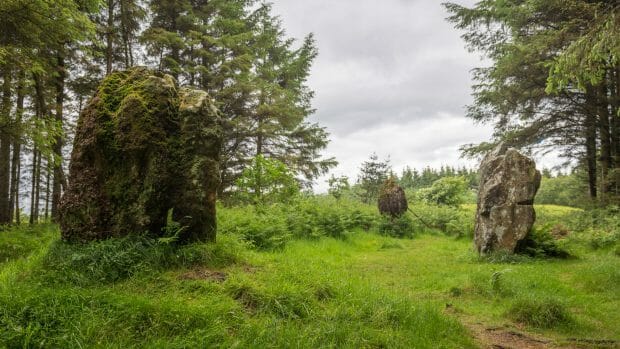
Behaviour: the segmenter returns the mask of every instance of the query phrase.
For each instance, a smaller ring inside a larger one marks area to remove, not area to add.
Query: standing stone
[[[380,190],[378,201],[378,206],[380,214],[394,217],[392,218],[399,217],[405,213],[408,209],[408,204],[405,193],[402,187],[398,186],[394,178],[390,176],[383,184]]]
[[[206,92],[179,88],[171,76],[153,72],[145,68],[135,68],[127,71],[114,73],[105,78],[92,99],[79,117],[69,171],[69,184],[61,201],[59,221],[63,240],[83,242],[127,235],[147,233],[161,237],[168,211],[172,210],[174,220],[180,223],[183,228],[179,237],[183,241],[210,241],[215,239],[215,196],[219,181],[218,165],[221,137],[219,114]]]
[[[519,241],[525,238],[530,231],[535,221],[534,199],[541,183],[541,174],[536,169],[535,162],[514,149],[501,144],[486,156],[480,165],[480,184],[477,207],[475,231],[475,245],[478,252],[482,254],[500,250],[504,250],[513,253]]]

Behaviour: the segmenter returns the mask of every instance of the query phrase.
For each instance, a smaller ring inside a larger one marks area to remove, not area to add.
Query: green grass
[[[337,237],[292,239],[277,249],[251,249],[232,232],[220,235],[216,245],[195,245],[179,248],[145,239],[119,239],[83,246],[68,245],[58,241],[58,231],[49,227],[42,227],[27,234],[23,231],[4,233],[3,242],[37,237],[36,246],[0,264],[0,347],[103,347],[118,348],[139,347],[184,348],[188,347],[293,348],[477,348],[466,323],[481,323],[488,327],[509,325],[559,341],[568,338],[620,340],[620,296],[620,258],[610,249],[593,249],[580,239],[565,241],[575,257],[569,259],[511,258],[491,260],[479,259],[472,251],[472,239],[436,234],[416,233],[413,239],[397,239],[357,229]]]

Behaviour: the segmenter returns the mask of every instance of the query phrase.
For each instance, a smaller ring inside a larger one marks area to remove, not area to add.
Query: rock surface
[[[526,237],[533,225],[535,220],[534,199],[541,183],[541,174],[536,169],[535,162],[517,151],[502,144],[487,155],[482,162],[480,168],[480,186],[478,196],[475,230],[475,245],[478,252],[484,254],[495,251],[502,250],[514,252],[518,242]]]
[[[79,117],[69,171],[69,184],[61,202],[59,221],[63,240],[83,242],[147,232],[155,236],[162,236],[168,212],[172,210],[174,220],[184,227],[178,236],[182,241],[215,240],[215,197],[219,179],[218,163],[221,140],[219,113],[206,92],[178,87],[171,76],[153,72],[145,68],[135,68],[127,71],[113,73],[102,82],[95,95]]]

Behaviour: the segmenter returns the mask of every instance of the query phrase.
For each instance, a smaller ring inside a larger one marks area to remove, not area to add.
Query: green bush
[[[543,227],[534,227],[524,240],[518,242],[515,253],[527,255],[531,257],[542,258],[550,257],[555,258],[566,258],[570,257],[570,253],[565,249],[559,245],[555,238],[550,233],[551,227],[547,225]]]
[[[434,182],[430,188],[423,188],[418,191],[418,197],[422,200],[430,204],[451,206],[456,207],[463,203],[464,203],[465,198],[468,191],[468,185],[466,179],[463,177],[444,177]]]
[[[295,198],[301,190],[293,172],[282,162],[276,159],[267,158],[262,155],[258,155],[253,160],[250,166],[246,167],[239,179],[235,182],[236,190],[233,196],[235,202],[256,204],[260,205],[278,203],[289,202]]]
[[[563,304],[554,299],[520,299],[513,303],[507,314],[513,319],[513,320],[533,327],[542,328],[551,328],[567,324],[571,322],[571,317],[569,312]]]
[[[435,229],[450,236],[461,237],[473,237],[475,220],[473,211],[461,208],[446,206],[442,206],[423,204],[419,203],[410,207],[416,216],[413,217],[414,227],[414,231],[427,231],[430,229]]]
[[[224,234],[234,234],[249,242],[255,247],[261,249],[267,249],[282,248],[291,238],[310,238],[329,237],[342,238],[348,232],[358,229],[368,230],[374,225],[379,215],[371,206],[343,198],[338,200],[332,197],[320,196],[301,198],[287,205],[280,204],[258,207],[249,206],[237,207],[221,207],[218,211],[219,233]]]
[[[399,238],[408,238],[413,237],[414,233],[414,225],[412,219],[407,215],[403,215],[399,217],[382,216],[378,228],[379,234]]]

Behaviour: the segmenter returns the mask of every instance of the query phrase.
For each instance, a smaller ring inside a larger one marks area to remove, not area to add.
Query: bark
[[[62,131],[56,138],[54,143],[53,150],[55,158],[53,161],[53,177],[52,194],[51,213],[52,221],[56,221],[58,217],[58,207],[60,202],[62,189],[61,185],[62,181],[62,149],[64,141]],[[58,71],[55,84],[56,94],[56,106],[55,119],[58,125],[62,128],[63,122],[64,91],[66,74],[64,59],[60,53],[57,60],[57,69]]]
[[[10,129],[12,125],[10,121],[11,103],[11,71],[8,66],[4,66],[3,75],[2,98],[2,107],[0,111],[0,172],[0,224],[4,224],[11,223],[10,206],[10,182],[11,140]]]
[[[36,174],[34,178],[35,181],[34,210],[33,212],[34,222],[39,223],[40,203],[41,177],[41,162],[42,154],[39,150],[37,157],[37,161],[35,165],[36,169]]]
[[[17,164],[17,177],[18,185],[16,189],[15,198],[15,221],[16,225],[20,225],[21,223],[21,211],[19,201],[19,181],[21,177],[21,159]]]
[[[107,0],[108,16],[107,20],[106,35],[106,75],[108,75],[112,72],[113,54],[113,44],[114,22],[114,0]]]
[[[46,173],[45,194],[45,207],[44,212],[45,222],[48,222],[49,220],[50,197],[50,182],[52,170],[49,161],[46,167]]]
[[[31,224],[37,223],[39,219],[39,199],[40,177],[41,150],[35,145],[33,152],[32,175],[31,200],[30,223]],[[36,118],[42,118],[47,115],[47,106],[45,102],[44,88],[43,83],[39,74],[33,74],[34,85],[35,89],[35,100]]]
[[[586,116],[584,128],[585,128],[585,143],[586,157],[585,161],[587,170],[589,191],[591,199],[596,199],[598,194],[597,189],[598,185],[597,180],[597,137],[596,116],[593,110],[589,110],[590,108],[586,112]],[[594,105],[593,96],[588,88],[586,95],[586,103],[590,106]]]
[[[33,151],[32,168],[31,188],[30,205],[30,214],[29,223],[33,225],[36,221],[35,216],[35,206],[36,208],[35,202],[36,192],[37,170],[37,166],[38,150],[36,146]]]
[[[612,70],[610,87],[611,93],[611,102],[612,106],[611,113],[611,129],[612,151],[614,174],[614,191],[616,196],[620,196],[620,68]]]
[[[132,47],[131,49],[130,34],[127,25],[128,18],[129,14],[127,13],[126,2],[128,0],[120,0],[119,5],[120,5],[121,25],[121,31],[123,43],[124,57],[125,68],[127,69],[133,66]]]
[[[24,98],[25,90],[24,85],[25,75],[23,70],[19,72],[17,88],[16,113],[13,142],[13,149],[11,171],[11,182],[9,206],[10,217],[16,217],[16,223],[19,219],[19,198],[18,200],[19,192],[20,176],[19,172],[21,157],[21,124],[24,108]]]
[[[601,184],[600,182],[601,199],[606,200],[611,190],[609,178],[610,172],[612,168],[611,143],[610,120],[607,87],[605,83],[602,83],[598,88],[597,108],[600,144],[600,158]]]

